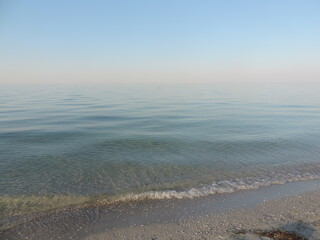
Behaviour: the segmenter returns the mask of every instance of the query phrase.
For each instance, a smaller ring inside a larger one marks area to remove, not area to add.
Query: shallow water
[[[228,85],[192,86],[103,86],[96,87],[80,86],[76,87],[58,86],[28,86],[22,87],[2,86],[0,97],[0,200],[2,205],[0,217],[63,207],[67,205],[80,204],[97,199],[102,200],[126,200],[152,198],[189,198],[224,192],[231,192],[294,181],[320,178],[320,87],[299,85],[263,85]]]

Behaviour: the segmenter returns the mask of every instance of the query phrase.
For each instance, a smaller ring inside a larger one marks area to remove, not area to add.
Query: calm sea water
[[[0,100],[0,198],[2,217],[85,202],[89,199],[111,199],[176,198],[204,196],[210,194],[256,188],[291,181],[320,178],[320,86],[286,85],[273,85],[263,86],[257,85],[163,86],[102,86],[96,87],[80,86],[76,87],[50,86],[1,87]]]

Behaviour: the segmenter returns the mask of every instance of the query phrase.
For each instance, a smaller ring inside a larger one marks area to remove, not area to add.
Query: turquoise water
[[[78,198],[102,199],[112,197],[121,199],[198,197],[221,192],[229,192],[300,180],[320,178],[320,87],[299,85],[248,85],[166,86],[50,86],[26,86],[22,87],[2,86],[0,97],[0,202],[15,199],[27,200],[49,196],[58,196],[68,200],[66,205]],[[47,198],[40,208],[48,209],[53,206]],[[29,209],[36,212],[37,206]]]

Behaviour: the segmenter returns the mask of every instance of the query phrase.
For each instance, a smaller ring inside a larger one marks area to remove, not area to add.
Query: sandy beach
[[[281,199],[267,201],[250,208],[245,208],[227,211],[223,213],[213,214],[193,218],[177,223],[166,223],[143,226],[136,226],[111,230],[85,238],[86,240],[115,239],[187,239],[270,239],[268,238],[259,238],[258,235],[252,233],[252,231],[279,229],[297,233],[307,239],[312,240],[320,239],[320,191],[312,191],[314,192],[300,194],[295,196],[280,198]]]
[[[25,217],[24,222],[13,227],[5,229],[0,232],[1,239],[13,240],[24,239],[80,239],[91,240],[114,239],[140,239],[150,240],[155,239],[159,240],[164,239],[274,239],[272,238],[258,238],[257,232],[275,229],[279,229],[297,233],[305,239],[315,240],[320,238],[320,200],[320,180],[293,182],[281,185],[275,185],[250,191],[242,191],[231,194],[222,194],[204,198],[177,200],[150,200],[105,206],[93,206],[47,214],[36,217]]]
[[[320,192],[318,191],[291,197],[284,198],[277,200],[269,201],[261,204],[256,207],[238,210],[234,210],[219,214],[209,215],[180,222],[181,223],[167,223],[144,226],[136,226],[111,230],[85,238],[86,240],[103,239],[183,239],[260,239],[249,236],[253,234],[245,234],[247,238],[243,238],[243,235],[235,234],[239,231],[249,232],[252,230],[269,230],[277,228],[295,232],[309,239],[320,239]]]

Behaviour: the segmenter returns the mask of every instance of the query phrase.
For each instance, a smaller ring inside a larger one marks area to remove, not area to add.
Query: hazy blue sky
[[[320,81],[320,1],[297,0],[232,0],[192,0],[145,0],[117,1],[79,0],[75,1],[61,0],[44,1],[40,0],[0,0],[0,81],[4,83],[12,82],[23,83],[87,83],[136,82],[186,82],[257,81]]]

